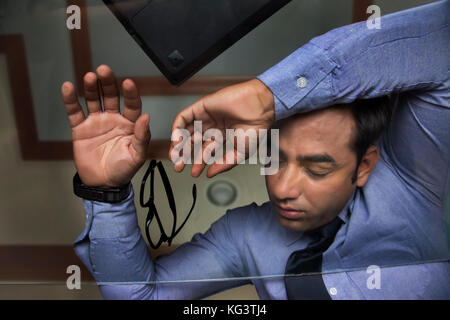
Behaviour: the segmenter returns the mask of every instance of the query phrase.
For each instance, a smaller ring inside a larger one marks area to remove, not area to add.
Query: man
[[[252,283],[262,299],[286,299],[288,280],[284,276],[291,256],[314,245],[314,232],[338,223],[327,247],[319,252],[321,276],[313,284],[293,288],[307,293],[321,286],[333,299],[396,298],[450,298],[448,249],[443,212],[449,181],[450,136],[447,131],[450,115],[448,64],[449,32],[449,1],[444,1],[382,17],[382,30],[368,30],[364,22],[342,27],[315,38],[256,79],[224,89],[201,99],[177,115],[172,130],[185,128],[192,132],[194,119],[203,121],[203,128],[267,129],[280,119],[280,160],[278,172],[265,178],[270,201],[260,206],[255,204],[229,211],[204,234],[198,234],[171,254],[152,261],[137,224],[133,190],[119,205],[85,200],[87,216],[86,228],[75,243],[75,250],[96,279],[105,298],[158,299],[201,298],[231,287]],[[75,165],[84,184],[92,186],[115,187],[127,184],[145,161],[146,148],[150,139],[148,115],[140,115],[141,105],[136,86],[130,79],[123,82],[124,106],[123,117],[119,111],[119,99],[112,70],[103,65],[85,76],[85,93],[89,116],[85,119],[71,83],[63,83],[62,92],[73,134]],[[389,109],[383,105],[385,95],[390,95],[393,106],[392,124],[377,144],[375,140],[389,120]],[[381,285],[369,286],[367,269],[381,267]],[[214,163],[208,168],[207,175],[211,177],[234,166]],[[97,75],[103,85],[104,107],[102,111],[97,88]],[[192,165],[192,176],[197,177],[205,167],[205,163]],[[183,162],[174,165],[177,172],[184,168]]]

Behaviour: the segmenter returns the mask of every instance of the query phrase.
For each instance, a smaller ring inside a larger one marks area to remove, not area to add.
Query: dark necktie
[[[290,256],[287,262],[285,274],[286,274],[285,281],[288,299],[301,300],[329,300],[330,297],[324,284],[321,274],[307,275],[300,275],[304,273],[318,273],[322,271],[322,254],[326,251],[333,241],[336,234],[343,222],[338,216],[333,221],[322,227],[308,233],[315,239],[304,249],[293,252]]]

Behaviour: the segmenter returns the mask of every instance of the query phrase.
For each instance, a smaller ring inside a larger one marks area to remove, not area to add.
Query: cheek
[[[340,206],[342,202],[346,202],[352,191],[352,187],[350,179],[347,181],[340,177],[332,177],[322,180],[317,180],[309,179],[305,185],[303,194],[305,199],[309,202],[312,207],[319,211],[322,211],[328,209],[332,209],[332,207]]]
[[[314,210],[315,211],[321,211],[321,208],[326,207],[326,204],[329,200],[331,193],[327,183],[323,182],[315,181],[308,180],[305,184],[303,190],[303,197]]]

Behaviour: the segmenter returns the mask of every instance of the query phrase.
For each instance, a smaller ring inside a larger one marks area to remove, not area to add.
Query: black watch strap
[[[75,195],[81,198],[88,200],[111,203],[117,203],[122,201],[127,198],[131,191],[131,182],[121,187],[106,188],[100,187],[93,187],[84,185],[81,180],[77,171],[73,178],[73,187]]]

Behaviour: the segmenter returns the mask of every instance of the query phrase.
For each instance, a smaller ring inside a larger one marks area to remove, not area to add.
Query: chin
[[[290,220],[283,217],[278,214],[277,215],[277,219],[279,222],[281,226],[296,232],[302,232],[307,231],[312,229],[309,223],[303,219],[301,220]]]

